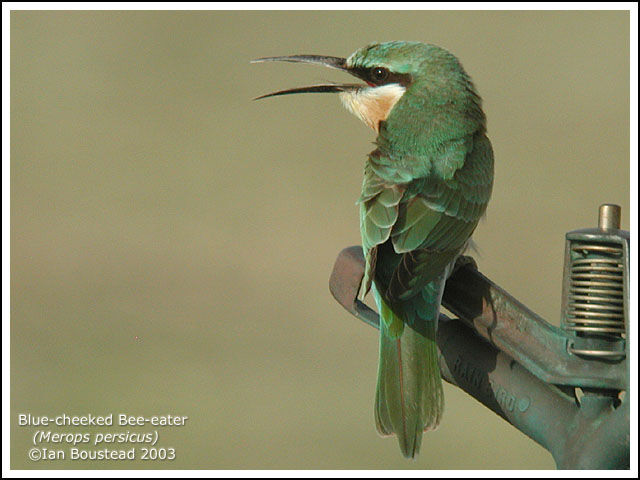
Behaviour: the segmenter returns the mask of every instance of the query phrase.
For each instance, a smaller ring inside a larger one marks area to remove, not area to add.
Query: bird
[[[380,315],[379,358],[374,411],[377,430],[382,437],[396,434],[402,455],[407,458],[417,458],[424,431],[435,429],[440,423],[444,407],[444,396],[438,358],[436,335],[441,301],[446,280],[453,270],[457,258],[468,248],[472,234],[485,213],[492,192],[494,176],[494,157],[479,93],[457,57],[442,47],[422,42],[391,41],[371,43],[345,58],[319,55],[295,55],[258,58],[255,63],[277,61],[320,65],[345,72],[362,81],[357,83],[324,83],[273,92],[255,99],[302,93],[337,93],[345,107],[376,133],[375,148],[366,158],[361,193],[357,201],[365,269],[359,292],[361,300],[371,291]]]

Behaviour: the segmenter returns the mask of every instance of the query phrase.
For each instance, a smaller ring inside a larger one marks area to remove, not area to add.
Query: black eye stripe
[[[409,86],[412,82],[412,78],[410,74],[405,74],[395,73],[383,67],[372,67],[368,68],[362,67],[348,68],[349,73],[365,81],[378,86],[395,83],[399,84],[405,87]],[[381,70],[387,73],[380,78],[375,74],[377,70]]]

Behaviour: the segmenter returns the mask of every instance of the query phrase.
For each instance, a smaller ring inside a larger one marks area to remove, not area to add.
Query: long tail
[[[422,295],[403,306],[403,317],[415,317],[408,320],[401,318],[393,312],[378,293],[374,292],[381,317],[379,362],[375,409],[376,426],[380,434],[385,435],[397,434],[402,454],[407,458],[413,458],[418,454],[423,432],[437,427],[443,413],[444,399],[437,355],[436,334],[442,288],[441,282],[435,282],[428,285]]]

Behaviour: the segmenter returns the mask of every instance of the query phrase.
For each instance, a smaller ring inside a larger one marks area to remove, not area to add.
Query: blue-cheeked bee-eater
[[[279,61],[319,64],[349,73],[366,83],[322,84],[276,92],[257,98],[307,92],[337,92],[346,107],[377,133],[376,148],[368,156],[364,169],[364,179],[359,200],[361,236],[366,265],[360,293],[362,299],[371,289],[380,315],[379,364],[375,403],[375,418],[378,431],[383,435],[397,435],[402,453],[410,459],[418,454],[423,431],[433,429],[440,423],[444,402],[436,341],[437,323],[445,282],[458,256],[465,250],[490,198],[493,182],[493,151],[486,133],[486,119],[474,85],[456,57],[440,47],[417,42],[394,41],[367,45],[346,58],[312,55],[299,55],[261,58],[254,62]]]

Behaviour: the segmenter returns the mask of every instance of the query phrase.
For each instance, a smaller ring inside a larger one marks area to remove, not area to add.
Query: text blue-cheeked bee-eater
[[[375,403],[376,426],[381,435],[397,434],[404,457],[416,457],[424,431],[435,428],[440,423],[444,401],[437,354],[436,331],[444,285],[457,257],[464,251],[489,201],[493,183],[493,154],[480,99],[472,82],[455,56],[440,47],[416,42],[395,41],[368,45],[346,58],[312,55],[301,55],[262,58],[256,61],[280,61],[318,64],[344,71],[362,80],[367,84],[322,84],[276,92],[262,97],[309,92],[337,92],[346,107],[377,133],[376,149],[369,154],[364,169],[364,179],[360,199],[360,227],[366,266],[360,294],[363,298],[371,289],[381,318],[378,378]]]

